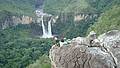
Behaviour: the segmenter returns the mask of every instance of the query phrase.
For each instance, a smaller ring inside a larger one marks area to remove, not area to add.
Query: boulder
[[[107,48],[109,48],[109,49],[117,59],[118,64],[118,68],[120,68],[120,31],[116,30],[111,30],[113,31],[108,31],[108,32],[103,34],[98,37],[98,38],[102,44],[105,44],[103,45]]]
[[[52,48],[50,50],[49,55],[51,62],[51,64],[52,68],[120,68],[120,51],[119,53],[120,49],[119,47],[120,45],[120,40],[119,42],[120,36],[119,37],[120,33],[120,32],[116,30],[112,30],[114,31],[110,31],[99,36],[97,40],[96,38],[93,44],[94,44],[93,46],[81,44],[80,45],[80,41],[77,41],[82,39],[80,37],[76,38],[75,37],[72,41],[71,39],[71,43],[67,44],[67,46],[64,46],[60,47],[56,45],[52,46]],[[99,45],[96,44],[100,43],[99,44]],[[114,42],[114,46],[113,44]],[[115,44],[116,42],[116,46]],[[78,40],[75,40],[76,39]]]

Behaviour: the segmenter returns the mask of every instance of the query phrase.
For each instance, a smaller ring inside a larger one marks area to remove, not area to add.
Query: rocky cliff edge
[[[66,44],[64,44],[67,41],[63,42],[63,44],[64,45],[60,46],[56,45],[56,44],[52,46],[52,48],[50,50],[49,55],[51,62],[51,64],[52,68],[120,68],[120,31],[116,30],[111,30],[113,31],[110,31],[99,36],[91,42],[90,38],[86,37],[78,37],[68,41],[70,42]]]

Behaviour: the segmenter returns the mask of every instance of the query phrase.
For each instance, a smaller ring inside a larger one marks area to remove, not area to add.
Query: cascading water
[[[48,36],[52,37],[51,25],[51,18],[49,22],[48,20]]]
[[[52,34],[51,27],[51,23],[52,19],[51,18],[48,22],[48,32],[45,28],[44,21],[43,15],[42,17],[42,27],[43,33],[42,38],[49,38],[53,37]]]
[[[44,19],[42,15],[42,24],[43,36],[41,37],[46,37],[47,35],[45,28],[44,21]]]
[[[52,32],[52,30],[51,25],[52,27],[51,23],[54,22],[55,23],[58,18],[58,16],[55,17],[50,14],[44,13],[42,12],[44,11],[36,10],[36,14],[38,17],[38,21],[41,22],[42,22],[42,29],[43,33],[42,38],[52,38],[53,37]],[[48,29],[46,30],[44,23],[44,16],[47,17],[51,17],[51,18],[48,22]],[[39,20],[39,18],[40,18],[40,19]]]

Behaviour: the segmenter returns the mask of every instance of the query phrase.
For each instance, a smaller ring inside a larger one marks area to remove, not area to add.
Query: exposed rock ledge
[[[91,45],[93,46],[82,44],[80,44],[81,40],[81,37],[75,38],[74,39],[70,41],[70,43],[60,47],[56,45],[53,45],[51,49],[50,48],[50,53],[49,58],[50,56],[52,68],[120,68],[120,47],[119,49],[120,45],[120,31],[114,30],[103,34],[98,37],[99,43],[98,41]]]

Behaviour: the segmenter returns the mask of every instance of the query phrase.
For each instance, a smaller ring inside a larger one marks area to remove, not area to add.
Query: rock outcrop
[[[78,21],[84,20],[88,18],[93,18],[98,17],[98,14],[84,14],[82,13],[74,16],[74,20],[75,22]]]
[[[111,30],[113,31],[110,31],[99,36],[98,38],[102,44],[105,44],[103,45],[107,48],[109,48],[109,49],[117,59],[118,64],[118,68],[120,68],[120,31],[116,30]]]
[[[4,29],[8,27],[15,26],[19,24],[29,24],[33,22],[33,21],[32,17],[26,16],[22,15],[24,16],[18,16],[20,17],[16,16],[7,16],[1,21],[0,22],[0,29]]]
[[[18,17],[14,16],[12,17],[13,21],[13,23],[18,24],[28,24],[32,23],[33,19],[32,21],[32,17],[26,16],[23,15],[22,17]]]
[[[79,38],[74,38],[72,41],[71,39],[71,43],[67,44],[64,45],[60,47],[56,45],[53,45],[51,49],[50,50],[49,55],[51,62],[52,68],[120,68],[119,63],[120,65],[120,51],[119,53],[120,49],[119,47],[120,45],[120,40],[119,42],[120,36],[120,32],[116,30],[112,30],[114,31],[110,31],[104,34],[99,36],[98,39],[93,40],[92,47],[90,43],[90,45],[80,44],[81,40],[77,41],[78,39],[81,39]],[[117,45],[110,44],[112,43],[116,44]],[[112,42],[111,40],[110,38],[112,38]],[[77,39],[76,41],[75,39],[76,39]]]

